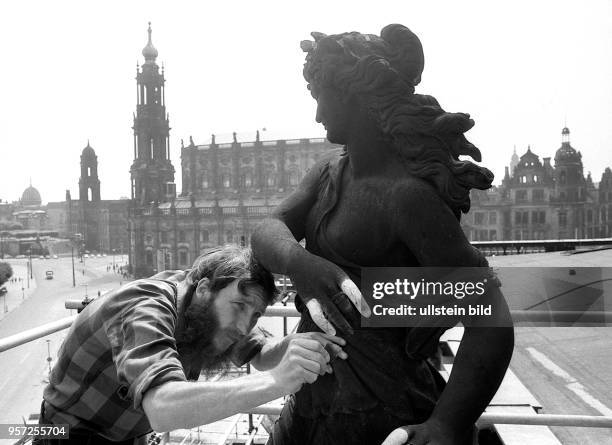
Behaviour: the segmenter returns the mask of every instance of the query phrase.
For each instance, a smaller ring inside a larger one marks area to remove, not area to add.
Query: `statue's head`
[[[321,88],[333,88],[346,97],[377,92],[382,89],[392,91],[399,94],[412,94],[416,85],[420,82],[424,61],[422,46],[417,36],[404,26],[394,24],[384,27],[380,36],[355,32],[329,35],[313,31],[314,41],[305,40],[301,42],[301,47],[307,54],[303,72],[314,98],[318,97]]]
[[[346,144],[348,127],[346,123],[348,114],[355,111],[355,104],[359,105],[376,124],[381,133],[389,140],[389,155],[400,155],[410,173],[431,182],[455,212],[469,210],[469,188],[487,189],[494,178],[491,172],[468,161],[459,160],[459,155],[468,155],[480,162],[480,151],[462,135],[475,124],[467,113],[446,113],[432,96],[415,94],[415,87],[419,84],[424,65],[423,47],[417,36],[404,25],[392,24],[382,29],[380,36],[355,32],[330,35],[313,32],[314,41],[301,41],[301,47],[307,53],[303,73],[313,97],[318,101],[317,120],[325,124],[330,142]]]

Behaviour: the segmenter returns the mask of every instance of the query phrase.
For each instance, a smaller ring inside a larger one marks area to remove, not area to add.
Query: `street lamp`
[[[50,379],[51,369],[51,362],[52,360],[50,350],[50,340],[46,339],[48,350],[48,355],[47,359],[49,370],[49,377]]]
[[[31,250],[31,246],[29,250],[28,249],[29,254],[30,272],[30,279],[33,279],[32,260],[32,256],[31,255],[32,251]]]
[[[72,271],[72,275],[73,287],[77,286],[76,285],[75,278],[74,256],[74,246],[71,242],[71,255]]]

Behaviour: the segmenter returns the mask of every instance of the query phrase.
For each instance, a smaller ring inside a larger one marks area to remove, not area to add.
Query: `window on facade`
[[[545,212],[543,211],[533,211],[532,214],[532,223],[535,224],[544,224],[545,222]]]
[[[294,171],[291,172],[289,178],[289,182],[291,186],[295,186],[299,184],[298,172],[294,170]]]
[[[251,187],[252,185],[252,176],[251,174],[247,172],[244,176],[244,187]]]
[[[209,242],[209,231],[207,230],[202,230],[200,233],[200,240],[205,243]]]
[[[272,187],[270,186],[274,186],[276,182],[273,174],[269,173],[267,176],[266,181],[267,186]]]
[[[163,243],[167,243],[168,241],[168,233],[166,231],[162,231],[161,233],[160,231],[160,242]]]
[[[483,225],[484,223],[484,213],[482,212],[476,212],[474,216],[474,221],[475,225]]]
[[[590,208],[587,212],[587,221],[588,223],[592,223],[593,221],[593,212]]]
[[[181,231],[178,232],[178,241],[181,242],[185,242],[185,232],[181,230]],[[181,264],[183,264],[182,262]]]
[[[152,266],[153,264],[153,256],[151,251],[149,250],[148,249],[145,253],[145,262],[147,266]]]
[[[529,218],[529,212],[527,211],[517,211],[515,214],[515,223],[520,225],[521,224],[528,224]]]
[[[537,175],[533,175],[533,182],[536,183],[537,183],[538,179],[538,176]]]
[[[523,202],[527,201],[527,190],[517,190],[516,193],[515,198],[516,196],[516,202]]]
[[[226,242],[228,243],[232,243],[233,241],[233,232],[231,230],[227,230],[229,231],[226,231]]]
[[[562,211],[564,212],[559,212],[558,216],[559,222],[559,226],[563,227],[567,226],[567,216],[566,212]]]
[[[222,180],[222,184],[224,188],[229,188],[230,186],[230,175],[227,173],[225,173],[221,175]]]
[[[148,234],[145,235],[145,239],[148,244],[152,243],[153,237],[152,239],[152,235],[148,233]]]
[[[187,265],[187,252],[183,250],[179,251],[179,264],[180,266],[184,266]]]
[[[497,213],[495,212],[489,212],[489,224],[494,225],[492,224],[497,224]]]
[[[495,230],[490,230],[489,233],[489,240],[493,241],[497,241],[497,231]]]
[[[209,183],[207,178],[205,176],[202,180],[202,188],[205,189],[209,187]]]
[[[532,198],[534,202],[543,202],[544,200],[544,190],[542,189],[536,189],[532,191]]]
[[[565,184],[566,182],[566,172],[564,171],[562,171],[560,175],[560,184]]]

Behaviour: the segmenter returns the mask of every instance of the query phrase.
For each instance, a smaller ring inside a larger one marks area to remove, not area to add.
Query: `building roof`
[[[88,139],[87,145],[82,151],[81,157],[95,157],[96,155],[94,150],[90,145],[89,141]]]
[[[573,148],[570,144],[569,138],[570,132],[568,128],[564,127],[562,130],[562,146],[556,151],[555,158],[555,163],[565,163],[569,162],[573,163],[580,162],[582,157],[580,153]]]
[[[21,200],[21,204],[25,206],[40,206],[42,202],[41,196],[38,190],[31,185],[25,189],[22,195]]]
[[[143,48],[142,53],[145,59],[145,63],[155,63],[155,60],[158,55],[158,50],[153,46],[151,37],[152,31],[151,26],[151,22],[149,22],[148,33],[148,41],[147,45]]]

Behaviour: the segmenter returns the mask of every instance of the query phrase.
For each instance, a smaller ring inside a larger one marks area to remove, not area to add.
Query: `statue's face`
[[[336,90],[328,87],[317,89],[315,98],[317,101],[316,121],[323,124],[327,132],[327,138],[330,142],[338,144],[346,144],[349,127],[349,120],[350,116],[347,104]]]

